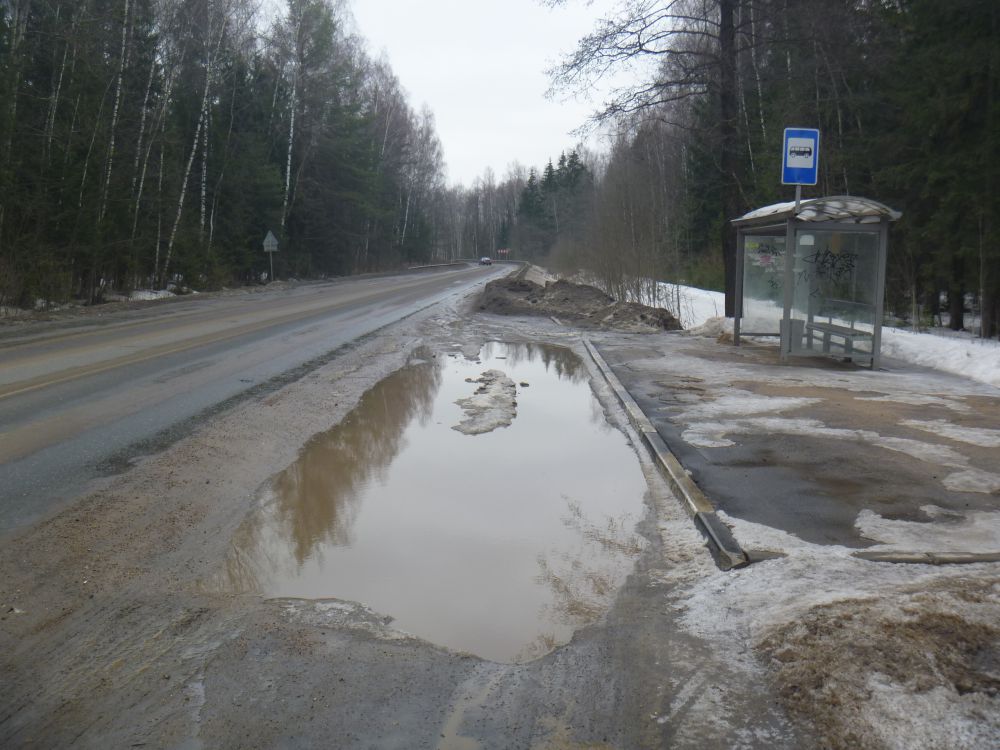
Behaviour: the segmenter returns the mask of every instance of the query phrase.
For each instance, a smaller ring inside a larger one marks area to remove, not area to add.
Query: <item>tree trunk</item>
[[[290,119],[288,142],[286,158],[286,173],[285,186],[281,218],[281,228],[284,229],[287,219],[289,207],[289,201],[291,190],[292,160],[295,131],[295,123],[297,104],[297,88],[299,71],[297,61],[293,61],[292,86],[289,105]],[[296,29],[296,49],[298,44],[299,29],[301,25],[301,20]]]
[[[402,251],[405,242],[409,219],[412,189],[407,191],[404,212],[404,216],[400,240],[400,248]]]
[[[140,201],[139,197],[141,193],[145,175],[145,170],[149,155],[149,151],[147,149],[145,161],[142,155],[147,117],[147,110],[152,89],[156,67],[156,56],[154,53],[151,65],[143,100],[139,131],[137,139],[131,186],[131,194],[135,206],[132,229],[130,235],[130,243],[134,254],[134,242],[136,234]],[[166,98],[170,98],[167,93]]]
[[[187,187],[194,160],[197,153],[206,110],[211,78],[211,64],[209,64],[206,74],[205,85],[202,100],[201,112],[197,125],[185,170],[182,179],[175,218],[168,242],[167,249],[160,278],[159,286],[162,288],[166,281],[177,233],[182,216]]]
[[[221,163],[218,178],[215,182],[212,205],[209,221],[209,232],[207,249],[210,253],[213,246],[215,230],[215,218],[224,177],[229,161],[231,141],[235,117],[235,105],[238,85],[234,82],[232,95],[230,103],[229,122],[223,147]]]
[[[204,102],[201,117],[203,123],[202,134],[202,158],[200,186],[200,198],[199,231],[198,236],[200,245],[204,246],[207,210],[207,194],[208,172],[210,117],[210,111],[207,98]]]
[[[44,163],[47,168],[51,163],[51,149],[54,132],[59,101],[66,70],[70,45],[68,39],[64,47],[61,63],[59,67],[59,73],[50,98],[50,105],[46,123],[44,154]],[[70,32],[71,37],[75,33],[76,22],[74,17]]]
[[[124,0],[120,59],[110,131],[104,183],[102,190],[101,202],[98,217],[98,223],[102,222],[106,213],[116,145],[116,131],[119,115],[126,63],[129,10],[130,6],[130,0]]]
[[[996,234],[998,216],[997,212],[1000,206],[996,193],[997,187],[996,180],[1000,155],[1000,135],[996,132],[1000,124],[996,120],[998,104],[996,97],[1000,82],[1000,51],[995,43],[991,47],[988,69],[987,120],[987,179],[982,199],[986,202],[980,230],[981,332],[982,338],[992,338],[998,334],[998,318],[1000,311],[1000,240]],[[1000,31],[1000,11],[994,2],[990,9],[991,39],[996,40]]]
[[[162,196],[163,156],[163,143],[165,136],[166,115],[173,89],[175,76],[172,70],[167,77],[160,108],[151,130],[159,129],[161,141],[160,158],[160,168],[158,184],[158,201]],[[130,241],[134,242],[137,231],[138,221],[149,161],[154,143],[154,139],[151,135],[148,141],[139,176],[137,189],[133,189],[134,197],[133,223],[130,237]],[[159,242],[156,251],[156,261],[153,267],[154,276],[158,273],[159,263]],[[159,209],[158,211],[158,222],[162,220]]]
[[[757,42],[756,29],[756,22],[754,12],[754,2],[749,3],[749,9],[751,33],[750,56],[755,78],[757,97],[757,107],[762,137],[766,142],[767,136],[763,106],[763,93],[760,70],[758,64],[756,46]]]
[[[720,161],[722,176],[722,209],[723,215],[721,243],[725,280],[725,317],[733,317],[736,309],[736,234],[729,222],[738,215],[739,201],[739,187],[736,174],[736,146],[738,139],[736,116],[735,72],[736,64],[736,53],[734,20],[736,0],[719,0],[720,19],[719,38],[720,72],[719,105],[721,146]]]
[[[165,119],[161,125],[161,133],[159,159],[159,166],[157,190],[157,229],[154,253],[154,259],[151,282],[152,286],[160,286],[158,283],[160,252],[162,241],[162,233],[163,215],[162,206],[163,184],[165,139],[163,131],[165,127]]]
[[[964,330],[964,259],[956,253],[952,258],[951,277],[948,292],[948,298],[950,319],[949,328],[954,331]]]

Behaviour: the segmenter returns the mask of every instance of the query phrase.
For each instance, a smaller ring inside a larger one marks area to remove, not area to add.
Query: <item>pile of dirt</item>
[[[628,332],[648,332],[681,329],[680,323],[668,310],[627,302],[619,302],[594,287],[560,280],[542,285],[523,279],[505,278],[487,283],[480,304],[480,310],[503,315],[544,315],[575,323],[580,326]]]

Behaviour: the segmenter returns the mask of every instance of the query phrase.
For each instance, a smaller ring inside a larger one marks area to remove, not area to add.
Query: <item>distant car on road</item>
[[[492,259],[489,257],[485,257],[485,256],[480,258],[479,264],[482,265],[492,265]]]

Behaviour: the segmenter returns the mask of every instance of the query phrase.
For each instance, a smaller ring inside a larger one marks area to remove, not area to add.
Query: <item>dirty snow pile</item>
[[[1000,388],[1000,341],[962,338],[911,332],[903,329],[883,327],[881,351],[884,356],[895,358],[914,364],[964,376]],[[685,330],[700,329],[701,334],[732,332],[732,321],[721,320],[724,313],[724,295],[718,292],[660,282],[659,288],[665,304],[680,320]]]
[[[834,748],[994,748],[1000,735],[1000,683],[995,672],[1000,594],[991,564],[939,567],[866,563],[841,546],[811,544],[780,530],[719,513],[746,549],[774,551],[784,556],[737,570],[703,572],[696,584],[683,590],[682,626],[695,635],[727,643],[735,662],[754,654],[766,659],[784,705],[818,731],[824,746]],[[914,524],[871,515],[863,520],[867,529],[887,542],[911,536]]]

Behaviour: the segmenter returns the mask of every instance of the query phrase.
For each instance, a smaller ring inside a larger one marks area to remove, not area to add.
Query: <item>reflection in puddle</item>
[[[448,647],[502,661],[530,659],[568,641],[575,629],[601,616],[642,547],[633,529],[641,513],[645,485],[637,460],[622,434],[609,426],[589,386],[585,368],[573,352],[559,347],[488,344],[475,361],[462,356],[432,356],[428,353],[375,386],[339,426],[309,442],[297,462],[275,477],[262,493],[259,510],[243,524],[234,539],[223,580],[226,588],[278,597],[334,598],[358,601],[392,617],[397,628]],[[491,369],[501,370],[518,384],[516,416],[508,427],[469,437],[450,428],[464,417],[456,401],[469,396],[477,386],[465,381]]]

